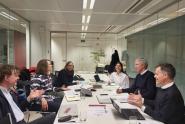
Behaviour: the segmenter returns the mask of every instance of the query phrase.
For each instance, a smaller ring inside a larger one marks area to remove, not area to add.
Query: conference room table
[[[67,101],[65,97],[64,97],[59,110],[55,119],[54,124],[164,124],[160,122],[152,119],[152,118],[143,112],[138,108],[135,106],[131,105],[128,103],[122,103],[122,107],[123,106],[126,108],[136,108],[142,114],[145,119],[146,120],[142,120],[132,121],[124,119],[120,114],[114,107],[112,104],[99,104],[99,100],[98,102],[97,97],[100,94],[116,94],[116,89],[119,87],[115,85],[111,86],[107,85],[107,83],[102,83],[102,88],[100,89],[95,90],[97,91],[92,92],[92,97],[88,97],[82,98],[78,101]],[[58,122],[58,119],[63,115],[61,115],[64,110],[63,110],[66,105],[72,106],[76,105],[78,117],[74,120],[76,121],[62,122]],[[86,80],[82,82],[89,85],[87,86],[89,86],[95,83],[95,81],[93,81],[94,77],[95,74],[91,73],[83,73],[79,74],[79,73],[77,74],[81,76]],[[105,81],[106,82],[107,82],[109,78],[108,77],[106,74],[99,74],[100,79]],[[79,116],[79,114],[84,114],[86,121],[80,121]],[[106,106],[106,110],[103,114],[101,107],[105,105]],[[70,86],[71,91],[72,92],[74,92],[76,86]],[[101,108],[100,109],[100,110],[97,109]],[[70,91],[66,91],[69,92],[70,92]]]

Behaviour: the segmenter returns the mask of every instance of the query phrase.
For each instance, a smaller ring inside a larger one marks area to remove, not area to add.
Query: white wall
[[[47,59],[45,58],[49,59],[50,57],[50,33],[48,29],[46,29],[46,27],[44,23],[40,22],[31,22],[30,27],[31,45],[29,46],[31,46],[30,50],[32,51],[30,51],[31,57],[31,66],[36,66],[37,62],[42,59]]]
[[[74,62],[76,72],[77,71],[95,71],[96,64],[92,56],[91,52],[97,51],[98,50],[103,49],[105,53],[105,58],[100,62],[104,64],[109,64],[111,60],[111,56],[113,52],[113,48],[117,49],[119,53],[120,58],[121,60],[121,54],[123,50],[126,50],[126,40],[125,40],[122,38],[117,39],[117,35],[113,34],[107,34],[98,40],[96,38],[92,38],[86,39],[86,41],[85,43],[81,43],[80,40],[82,39],[78,38],[74,38],[70,37],[70,34],[67,38],[67,61],[71,60],[72,61]],[[65,64],[66,54],[66,46],[65,37],[52,37],[51,44],[51,57],[55,64],[55,70],[59,70],[63,68]]]
[[[58,70],[58,71],[63,68],[66,62],[66,46],[65,48],[66,44],[66,41],[64,37],[60,37],[56,38],[52,38],[51,41],[51,60],[55,61],[54,62],[54,70]]]
[[[46,27],[44,23],[40,22],[33,22],[30,24],[30,28],[31,34],[30,32],[31,40],[30,49],[31,61],[30,65],[32,66],[36,66],[37,62],[42,59],[50,59],[50,50],[51,52],[51,60],[53,60],[55,64],[54,69],[55,70],[59,70],[63,68],[66,62],[70,60],[74,62],[76,71],[77,70],[86,71],[95,71],[95,69],[96,63],[95,63],[93,58],[91,52],[103,49],[105,53],[105,58],[100,62],[104,64],[109,64],[111,60],[111,56],[113,52],[113,48],[117,49],[119,53],[120,59],[122,51],[127,49],[126,39],[118,37],[114,34],[104,34],[98,41],[96,38],[92,38],[86,39],[86,43],[81,43],[79,38],[69,37],[72,35],[67,35],[67,50],[66,47],[66,38],[65,36],[61,37],[52,37],[51,40],[51,51],[50,48],[50,32]]]

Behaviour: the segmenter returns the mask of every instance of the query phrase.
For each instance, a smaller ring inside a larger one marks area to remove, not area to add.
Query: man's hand
[[[129,94],[128,100],[128,104],[129,103],[136,106],[140,108],[143,106],[142,97],[139,93],[138,95],[133,94]]]
[[[41,101],[41,106],[43,111],[47,111],[48,109],[48,104],[46,99],[44,98],[42,98]]]

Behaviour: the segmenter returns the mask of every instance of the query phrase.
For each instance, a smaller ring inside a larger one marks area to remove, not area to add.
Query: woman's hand
[[[30,102],[31,101],[35,98],[41,97],[44,91],[42,90],[36,90],[35,89],[31,90],[31,91],[28,97],[27,96],[27,101]]]
[[[122,90],[124,89],[119,89],[119,87],[116,91],[118,95],[119,94],[123,92]]]
[[[61,88],[63,91],[72,90],[70,89],[65,85],[64,84]]]

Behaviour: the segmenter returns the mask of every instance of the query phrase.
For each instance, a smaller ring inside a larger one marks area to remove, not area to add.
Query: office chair
[[[135,78],[133,78],[129,77],[129,87],[131,87],[134,83]]]

